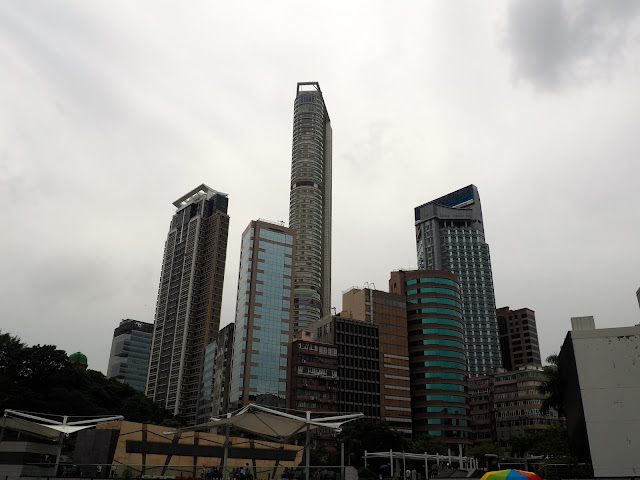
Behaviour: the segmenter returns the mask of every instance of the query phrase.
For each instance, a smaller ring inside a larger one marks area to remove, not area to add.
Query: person
[[[405,473],[405,479],[407,480],[411,480],[411,470],[407,469]]]
[[[411,480],[417,480],[417,471],[414,467],[411,471]]]
[[[117,478],[117,474],[116,467],[115,465],[112,465],[110,469],[110,478]]]
[[[96,474],[97,478],[101,478],[102,476],[102,465],[97,465],[96,468]]]

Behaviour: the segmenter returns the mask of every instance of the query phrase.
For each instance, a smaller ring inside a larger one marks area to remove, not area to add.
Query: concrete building
[[[392,271],[389,286],[390,292],[406,297],[409,363],[410,368],[412,421],[414,437],[424,432],[438,437],[451,447],[471,444],[471,422],[467,384],[467,362],[465,352],[463,320],[459,279],[455,275],[448,272],[428,270]]]
[[[202,184],[172,203],[177,209],[171,221],[165,245],[156,310],[146,392],[147,396],[176,415],[182,415],[190,425],[195,423],[205,347],[218,338],[229,221],[227,213],[228,199],[227,195]]]
[[[123,319],[114,331],[107,372],[107,378],[115,378],[122,382],[127,384],[139,391],[144,392],[146,383],[152,339],[153,324],[129,319]]]
[[[232,351],[229,396],[230,407],[234,409],[252,403],[280,407],[287,407],[288,351],[291,339],[291,320],[293,316],[293,248],[295,237],[293,230],[280,224],[259,219],[249,223],[242,236],[241,251],[237,296],[235,326]]]
[[[377,324],[379,328],[379,342],[380,396],[381,418],[393,428],[408,435],[412,434],[411,411],[411,399],[409,369],[406,304],[405,296],[388,293],[370,288],[354,288],[343,293],[341,315],[371,323]]]
[[[535,314],[533,310],[526,308],[515,310],[510,310],[509,307],[503,307],[496,310],[502,359],[502,367],[509,371],[515,370],[523,366],[530,365],[542,366],[539,347]]]
[[[489,246],[486,242],[479,194],[476,186],[471,185],[415,208],[415,223],[418,265],[419,269],[450,271],[458,277],[461,289],[466,348],[470,376],[485,375],[491,372],[492,368],[501,366],[501,358]]]
[[[346,413],[363,413],[367,419],[381,420],[380,376],[379,359],[379,326],[374,324],[337,315],[324,318],[306,328],[315,334],[318,341],[333,345],[337,348],[338,362],[338,391],[339,411]]]
[[[512,439],[523,435],[526,430],[536,430],[545,429],[552,425],[559,425],[561,420],[558,416],[558,412],[552,409],[544,415],[542,411],[542,405],[546,397],[537,390],[546,379],[541,366],[531,365],[513,371],[499,372],[493,374],[493,409],[495,413],[495,439],[505,452],[510,452]]]
[[[331,221],[332,199],[332,133],[330,120],[318,82],[302,82],[297,84],[297,88],[294,109],[289,226],[296,231],[295,256],[294,260],[296,273],[293,324],[293,331],[296,332],[313,322],[330,314],[331,300]]]
[[[289,405],[291,409],[323,413],[332,412],[338,412],[338,358],[337,349],[334,345],[316,341],[313,333],[309,331],[300,331],[292,342],[291,353],[291,369]]]
[[[212,408],[213,416],[221,416],[228,411],[229,392],[231,365],[231,357],[235,323],[230,323],[224,327],[219,331],[215,361],[212,396]]]
[[[493,374],[473,377],[468,379],[469,399],[469,403],[471,416],[472,438],[474,444],[496,441],[495,414],[493,397],[494,393],[494,379]]]
[[[571,453],[582,461],[592,463],[595,478],[638,477],[640,473],[638,454],[640,450],[640,411],[637,406],[640,395],[640,326],[600,329],[581,329],[568,332],[558,358],[558,364],[563,393]]]

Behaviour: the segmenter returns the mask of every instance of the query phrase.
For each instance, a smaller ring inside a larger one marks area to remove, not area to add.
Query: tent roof
[[[4,417],[0,419],[0,426],[36,435],[47,438],[57,439],[61,433],[68,434],[88,428],[95,427],[99,422],[114,420],[122,420],[123,416],[103,416],[68,422],[68,417],[64,417],[64,421],[60,422],[40,415],[45,415],[6,409]]]
[[[224,425],[233,425],[245,430],[265,436],[284,440],[306,429],[308,424],[310,429],[327,428],[338,432],[344,423],[363,417],[362,413],[317,418],[313,419],[283,412],[259,405],[251,404],[225,417],[213,418],[209,422],[185,429],[179,431],[192,431],[218,427]]]
[[[0,427],[23,432],[46,438],[53,440],[59,438],[60,432],[52,428],[33,422],[18,418],[4,417],[0,419]]]

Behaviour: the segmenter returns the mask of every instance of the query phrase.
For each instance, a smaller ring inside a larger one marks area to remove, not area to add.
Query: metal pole
[[[365,450],[364,453],[364,467],[367,468],[367,450]]]
[[[344,445],[344,441],[341,441],[341,480],[345,480],[345,456]]]
[[[389,465],[390,471],[390,476],[393,478],[395,478],[394,471],[395,473],[395,469],[393,459],[393,451],[394,450],[390,449],[390,461]]]
[[[403,478],[407,475],[405,473],[406,471],[406,464],[405,453],[403,449],[403,456],[402,454],[403,460],[403,467],[402,476]]]
[[[305,480],[309,480],[310,476],[310,452],[309,448],[310,438],[310,432],[311,412],[307,410],[306,415],[306,427],[307,425],[306,432],[305,447],[306,467],[306,471]]]
[[[223,464],[223,480],[227,480],[228,478],[227,466],[228,460],[229,438],[230,432],[230,428],[229,424],[225,424],[225,441],[224,445]],[[231,416],[228,414],[228,418]]]
[[[463,444],[459,443],[459,468],[462,469],[464,468],[463,463],[462,449],[462,445]]]
[[[425,460],[425,479],[427,479],[429,478],[428,461],[428,456],[426,452],[424,452]]]

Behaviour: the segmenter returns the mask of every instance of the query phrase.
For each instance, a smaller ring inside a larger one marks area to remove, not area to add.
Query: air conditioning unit
[[[315,397],[313,396],[311,396],[309,397],[311,401],[314,401],[315,399]]]

